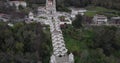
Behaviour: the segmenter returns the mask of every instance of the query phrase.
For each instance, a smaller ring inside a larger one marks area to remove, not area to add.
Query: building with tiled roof
[[[113,17],[111,18],[109,23],[112,24],[120,24],[120,16],[116,17]]]
[[[106,16],[102,15],[100,15],[96,14],[93,18],[94,25],[95,24],[106,24],[108,20]]]

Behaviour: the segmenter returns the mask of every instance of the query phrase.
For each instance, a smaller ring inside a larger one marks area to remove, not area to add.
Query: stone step
[[[68,63],[69,61],[68,57],[69,58],[66,54],[66,56],[60,57],[54,57],[56,58],[56,62],[59,63]]]

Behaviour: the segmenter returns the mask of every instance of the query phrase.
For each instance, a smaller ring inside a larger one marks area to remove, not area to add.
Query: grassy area
[[[81,48],[77,46],[79,46],[79,41],[76,40],[70,37],[65,36],[66,38],[65,39],[66,43],[66,47],[71,51],[79,51],[80,49]]]
[[[87,16],[92,17],[98,13],[96,12],[88,11],[84,14]]]
[[[112,43],[110,42],[109,39],[112,40],[109,38],[107,42],[106,39],[107,40],[106,38],[101,38],[104,37],[104,33],[103,36],[100,35],[99,37],[99,31],[104,29],[105,30],[106,30],[106,27],[102,26],[104,27],[100,26],[102,27],[93,27],[87,28],[87,29],[83,27],[84,28],[78,29],[76,29],[71,26],[70,26],[66,29],[62,29],[64,37],[64,38],[66,45],[67,49],[74,54],[75,59],[75,63],[118,63],[114,61],[119,61],[116,59],[118,55],[118,57],[120,57],[119,54],[120,54],[117,50],[111,51],[112,49],[110,51],[106,51],[108,52],[106,53],[111,52],[111,56],[109,58],[109,56],[106,55],[104,48],[105,47],[110,44]],[[106,34],[107,33],[109,32],[105,32],[105,33],[107,38],[112,32],[108,34]],[[107,48],[111,49],[109,48],[115,48],[111,46]],[[100,45],[101,43],[102,46],[98,47],[97,45]],[[106,41],[107,44],[106,44],[102,43],[105,42],[103,41]],[[113,41],[115,45],[115,43],[118,41]],[[111,31],[113,29],[108,30]],[[111,57],[112,55],[114,58]],[[108,29],[109,29],[109,27],[107,28]],[[100,33],[102,34],[103,32]],[[113,52],[116,51],[118,52]]]
[[[67,49],[75,55],[75,63],[82,63],[80,61],[81,59],[80,58],[81,54],[83,51],[88,49],[86,43],[83,41],[81,41],[81,36],[80,35],[88,36],[86,35],[88,34],[84,35],[85,33],[89,33],[88,32],[84,32],[84,33],[80,30],[75,30],[75,29],[71,27],[67,29],[63,29],[64,40],[65,40],[66,45]]]
[[[96,14],[101,14],[105,15],[109,17],[115,16],[119,16],[120,11],[111,9],[109,9],[102,7],[90,6],[86,7],[87,11],[88,10],[85,14],[87,16],[92,17]]]

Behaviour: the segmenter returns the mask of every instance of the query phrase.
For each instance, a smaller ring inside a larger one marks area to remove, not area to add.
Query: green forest
[[[46,31],[45,33],[40,23],[30,23],[32,24],[18,23],[14,24],[14,25],[15,26],[11,27],[7,25],[9,23],[0,22],[0,63],[37,63],[39,61],[45,63],[49,63],[49,60],[48,62],[50,55],[52,49],[50,49],[51,47],[51,42],[50,37],[48,37],[49,35],[46,36]]]
[[[69,24],[68,28],[64,29],[61,30],[63,30],[63,34],[65,39],[66,45],[70,52],[72,52],[75,56],[75,63],[120,63],[120,38],[119,40],[120,36],[120,28],[119,28],[112,26],[99,26],[85,27],[81,27],[81,29],[77,29],[73,27],[70,25]]]
[[[82,7],[93,5],[96,6],[100,6],[108,8],[117,9],[119,9],[120,11],[120,0],[64,0],[64,4],[68,6]]]
[[[57,0],[57,5],[64,6],[69,6],[82,7],[93,5],[94,6],[100,6],[108,8],[116,9],[120,10],[120,0]],[[45,4],[45,1],[47,0],[26,0],[27,2],[37,4]]]
[[[69,12],[70,10],[66,7],[71,7],[84,8],[88,10],[87,15],[88,16],[93,17],[89,14],[95,15],[93,14],[97,14],[96,13],[105,15],[110,16],[115,16],[117,15],[115,14],[120,15],[120,10],[119,12],[120,8],[120,0],[57,0],[57,10],[60,11],[65,11]],[[95,12],[90,12],[92,11],[89,9],[93,9],[93,11],[94,11],[98,10],[98,11],[94,13]],[[105,9],[109,9],[105,11],[104,12]],[[116,11],[113,11],[114,10]],[[101,12],[98,12],[99,11]]]
[[[75,20],[74,20],[72,25],[66,25],[66,28],[62,28],[63,33],[65,40],[66,46],[70,52],[72,52],[75,56],[75,63],[120,63],[120,27],[114,26],[93,26],[85,25],[81,15],[77,15]]]

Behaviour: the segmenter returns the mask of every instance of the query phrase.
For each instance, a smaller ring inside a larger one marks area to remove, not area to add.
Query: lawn
[[[120,11],[111,9],[109,9],[102,7],[90,6],[86,7],[87,11],[88,10],[85,14],[87,16],[92,17],[97,14],[101,14],[105,15],[109,17],[115,16],[119,16],[118,13],[119,15]]]
[[[68,50],[74,54],[75,58],[75,63],[81,63],[81,55],[84,51],[88,50],[87,44],[86,43],[87,39],[88,39],[90,38],[86,38],[86,40],[82,40],[83,35],[85,37],[90,37],[92,35],[91,32],[85,31],[84,32],[80,30],[77,30],[71,27],[67,29],[64,29],[62,30],[63,32],[65,43]]]

